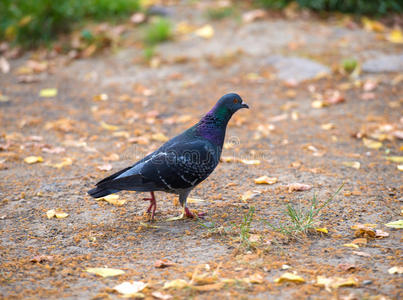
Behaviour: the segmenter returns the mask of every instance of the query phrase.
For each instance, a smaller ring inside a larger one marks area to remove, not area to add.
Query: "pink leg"
[[[193,218],[196,216],[188,209],[189,208],[185,206],[185,216],[189,218]],[[201,213],[197,214],[197,217],[202,218],[207,214],[205,213]]]
[[[151,219],[153,222],[156,209],[156,201],[155,196],[153,191],[151,191],[150,194],[151,194],[151,198],[143,198],[143,200],[150,201],[150,205],[147,210],[148,215],[150,212],[151,214]]]

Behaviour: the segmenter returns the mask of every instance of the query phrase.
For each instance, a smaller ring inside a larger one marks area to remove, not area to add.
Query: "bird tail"
[[[107,188],[105,187],[96,187],[96,188],[89,190],[88,193],[91,197],[95,198],[99,198],[107,196],[107,195],[115,193],[119,191],[119,190]]]

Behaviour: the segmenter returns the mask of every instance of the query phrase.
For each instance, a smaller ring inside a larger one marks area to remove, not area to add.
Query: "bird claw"
[[[206,213],[193,213],[186,207],[184,210],[184,211],[180,216],[168,218],[167,221],[174,221],[179,220],[190,219],[197,218],[195,219],[202,218],[202,219],[208,214]]]

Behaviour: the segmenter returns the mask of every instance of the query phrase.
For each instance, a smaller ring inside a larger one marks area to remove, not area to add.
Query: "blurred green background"
[[[33,48],[48,43],[62,33],[67,33],[80,24],[89,20],[101,21],[106,20],[118,20],[127,17],[135,12],[143,10],[143,4],[153,2],[157,3],[159,1],[131,0],[11,0],[0,0],[0,39],[28,48]],[[295,1],[289,0],[252,0],[250,1],[233,1],[234,5],[241,4],[249,4],[255,7],[263,7],[269,9],[282,9],[295,2],[301,7],[321,12],[336,11],[358,15],[366,15],[381,16],[391,12],[403,12],[403,0],[299,0]]]

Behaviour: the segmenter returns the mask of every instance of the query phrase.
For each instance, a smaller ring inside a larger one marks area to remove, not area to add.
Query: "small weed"
[[[155,20],[146,27],[144,39],[145,43],[150,46],[153,46],[157,44],[168,40],[172,38],[173,32],[172,27],[172,23],[168,20],[164,18],[158,18]]]
[[[208,234],[214,234],[223,235],[236,236],[236,240],[240,242],[240,247],[246,249],[251,249],[251,243],[249,239],[250,237],[251,224],[253,220],[255,211],[255,207],[250,207],[247,213],[244,215],[240,224],[235,223],[231,223],[231,225],[227,226],[222,225],[220,226],[213,222],[210,222],[210,224],[206,224],[199,221],[199,225],[200,225],[208,230]]]
[[[155,48],[153,46],[149,46],[145,48],[143,53],[144,55],[144,57],[148,62],[152,59],[155,54]]]
[[[344,184],[344,182],[333,195],[322,204],[320,206],[317,200],[316,194],[314,194],[310,207],[308,209],[304,209],[300,207],[296,209],[292,204],[288,204],[286,208],[285,214],[288,218],[288,222],[279,226],[276,226],[266,221],[263,221],[273,229],[283,234],[291,236],[295,236],[299,234],[306,234],[310,230],[314,229],[314,226],[316,222],[316,218],[319,214],[323,208],[327,206],[341,190]]]
[[[251,245],[249,240],[250,234],[251,223],[252,223],[255,211],[255,209],[253,206],[249,208],[249,210],[243,217],[242,223],[239,226],[239,235],[241,246],[244,248],[249,249]]]

